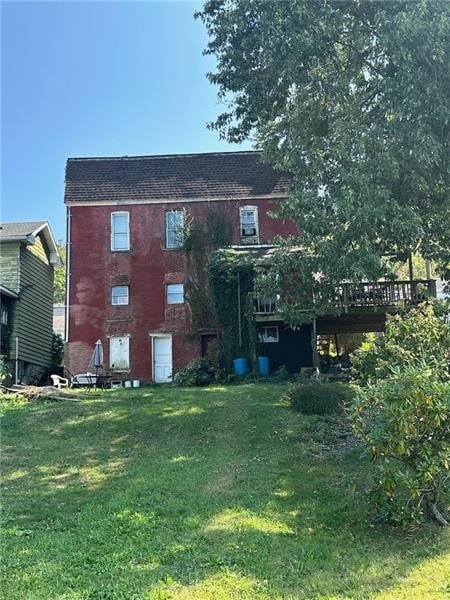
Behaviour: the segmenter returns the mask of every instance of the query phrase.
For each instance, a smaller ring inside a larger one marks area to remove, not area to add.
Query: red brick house
[[[258,152],[221,153],[111,158],[74,158],[67,161],[65,197],[67,208],[68,241],[67,366],[72,373],[86,371],[95,341],[100,338],[103,342],[107,366],[125,373],[128,379],[135,378],[145,381],[170,381],[172,372],[201,356],[211,332],[192,336],[190,308],[185,300],[186,252],[181,246],[181,233],[186,220],[203,221],[209,208],[220,205],[231,223],[234,244],[263,247],[277,235],[289,235],[295,232],[294,224],[273,219],[269,214],[285,197],[289,178],[261,162]]]
[[[186,223],[202,224],[208,236],[208,217],[214,209],[222,211],[231,230],[231,244],[238,248],[253,247],[255,254],[270,253],[270,243],[275,236],[285,236],[296,233],[293,223],[272,218],[270,213],[285,199],[290,176],[274,171],[269,165],[262,163],[258,151],[113,158],[74,158],[67,161],[65,197],[68,229],[67,276],[66,364],[71,373],[86,372],[96,339],[102,339],[106,366],[121,373],[122,378],[161,382],[171,381],[172,373],[203,355],[214,332],[195,328],[193,321],[193,312],[186,298],[186,285],[189,275],[188,255],[182,244]],[[341,316],[318,316],[313,325],[292,331],[277,317],[275,300],[257,301],[255,309],[260,339],[273,369],[285,364],[292,372],[312,364],[317,335],[322,336],[368,331],[383,331],[386,312],[395,312],[399,305],[416,304],[436,292],[434,280],[414,281],[410,266],[410,281],[363,282],[357,285],[343,284],[336,292],[336,303],[341,305]]]

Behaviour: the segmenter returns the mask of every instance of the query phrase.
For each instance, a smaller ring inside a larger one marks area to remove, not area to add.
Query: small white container
[[[140,380],[138,379],[134,379],[133,382],[133,387],[136,388],[140,387]]]
[[[131,388],[132,386],[132,382],[130,380],[126,380],[124,383],[125,387],[127,388]]]

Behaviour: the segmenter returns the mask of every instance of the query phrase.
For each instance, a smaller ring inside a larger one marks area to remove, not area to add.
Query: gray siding
[[[51,366],[51,361],[53,306],[53,267],[49,264],[47,253],[39,237],[34,246],[28,246],[22,245],[20,252],[21,268],[19,299],[16,303],[11,339],[11,357],[15,356],[15,337],[19,337],[19,359],[27,362],[46,367]]]
[[[2,243],[0,247],[0,280],[2,285],[17,293],[19,292],[20,284],[20,242],[8,242],[6,243]]]

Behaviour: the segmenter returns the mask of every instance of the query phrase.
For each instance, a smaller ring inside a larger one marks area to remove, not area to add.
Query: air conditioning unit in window
[[[247,237],[256,236],[256,228],[252,227],[251,228],[245,227],[242,230],[242,235],[243,237]]]

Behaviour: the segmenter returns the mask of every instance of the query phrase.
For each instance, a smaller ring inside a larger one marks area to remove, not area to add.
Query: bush
[[[23,378],[23,383],[26,385],[45,385],[48,376],[47,369],[43,367],[36,365],[29,364],[26,368],[24,377]]]
[[[293,385],[288,392],[288,397],[294,408],[304,414],[313,415],[333,414],[341,411],[346,403],[350,400],[353,394],[352,389],[347,385],[340,383],[319,382],[309,381],[311,382],[297,384]]]
[[[349,410],[354,429],[366,444],[373,460],[380,465],[375,488],[375,501],[380,517],[397,525],[421,521],[425,513],[431,514],[445,525],[445,521],[436,504],[448,478],[450,455],[450,382],[443,382],[429,369],[414,366],[393,370],[390,378],[383,380],[359,390]]]
[[[444,309],[437,302],[433,304],[424,303],[406,313],[387,317],[386,330],[385,335],[362,345],[361,349],[355,352],[352,362],[356,378],[362,383],[379,380],[388,377],[395,367],[417,366],[424,363],[438,377],[444,379],[448,377],[450,338],[450,327],[440,315]]]
[[[52,367],[58,367],[62,365],[64,352],[64,343],[63,339],[61,335],[53,332],[52,341]]]
[[[211,383],[217,379],[217,368],[207,359],[203,358],[176,372],[174,379],[174,383],[181,386],[203,386]]]
[[[7,356],[5,355],[0,355],[0,384],[8,386],[11,380],[11,373],[9,367],[9,361]]]
[[[276,370],[271,373],[270,376],[272,380],[281,381],[279,382],[288,380],[292,377],[285,365],[282,365]]]

